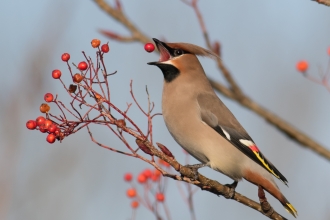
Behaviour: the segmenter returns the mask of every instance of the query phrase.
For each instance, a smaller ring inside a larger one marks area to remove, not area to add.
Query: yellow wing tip
[[[292,204],[288,203],[287,202],[285,207],[286,211],[287,211],[295,217],[299,216],[298,215],[297,210],[294,208]]]

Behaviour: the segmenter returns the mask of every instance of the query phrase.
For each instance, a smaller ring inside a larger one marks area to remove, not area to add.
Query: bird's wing
[[[277,178],[287,185],[287,180],[277,169],[272,163],[268,161],[266,157],[260,151],[252,139],[230,111],[221,101],[215,94],[211,93],[204,93],[198,95],[197,100],[200,107],[201,117],[202,120],[238,149]]]

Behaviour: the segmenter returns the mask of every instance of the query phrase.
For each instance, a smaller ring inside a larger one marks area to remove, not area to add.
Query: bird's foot
[[[235,190],[238,184],[238,181],[235,181],[231,184],[226,184],[224,185],[230,188],[228,192],[227,191],[225,195],[223,195],[227,198],[231,198],[229,199],[233,198],[235,194]]]
[[[274,209],[271,206],[267,200],[267,197],[266,199],[265,194],[263,189],[259,184],[258,189],[258,195],[261,207],[262,210],[265,215],[269,217],[274,213]]]
[[[199,176],[198,169],[206,166],[208,165],[206,164],[196,164],[192,165],[185,165],[184,167],[188,168],[192,171],[193,175],[193,177],[191,178],[193,181],[198,179],[198,174]]]

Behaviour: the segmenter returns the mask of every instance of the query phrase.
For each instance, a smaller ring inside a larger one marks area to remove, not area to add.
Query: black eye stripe
[[[184,50],[180,48],[171,48],[167,46],[166,48],[172,57],[175,57],[180,56],[184,54],[190,54],[189,52]]]

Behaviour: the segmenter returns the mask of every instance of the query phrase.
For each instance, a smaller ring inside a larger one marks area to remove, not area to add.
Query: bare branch
[[[260,204],[244,196],[239,193],[235,192],[234,196],[230,197],[230,187],[223,185],[216,181],[208,178],[200,174],[198,174],[197,180],[191,180],[194,176],[194,172],[189,168],[185,167],[180,164],[173,158],[167,156],[162,152],[158,150],[152,145],[148,141],[144,141],[144,144],[151,150],[152,154],[160,158],[171,165],[174,169],[178,171],[182,175],[174,175],[167,172],[159,168],[163,175],[171,178],[178,181],[183,181],[197,186],[203,190],[209,191],[214,194],[224,196],[225,198],[234,200],[247,206],[255,210],[272,219],[286,219],[274,210],[271,214],[264,212]]]
[[[99,32],[108,37],[111,39],[116,40],[122,42],[132,42],[138,40],[135,37],[131,36],[125,36],[115,33],[111,31],[103,30],[99,30]]]

